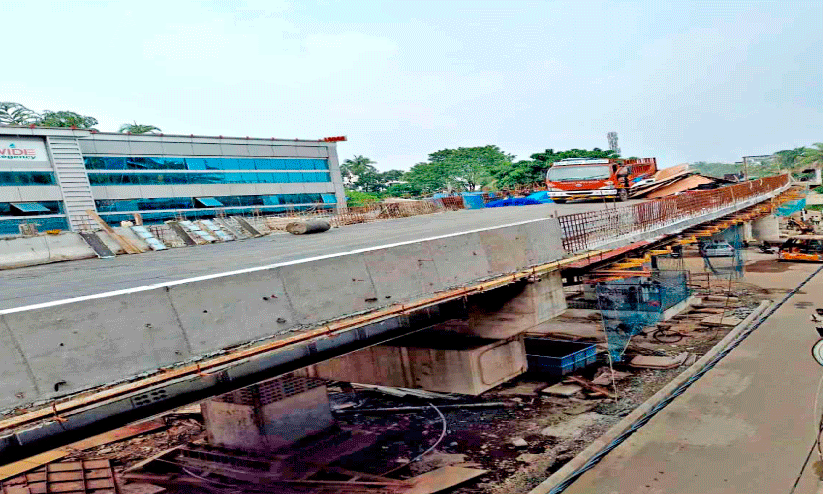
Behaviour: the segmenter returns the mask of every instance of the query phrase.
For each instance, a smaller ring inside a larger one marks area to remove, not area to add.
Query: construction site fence
[[[680,221],[713,213],[754,197],[760,196],[776,190],[788,184],[790,176],[784,175],[768,177],[716,189],[692,191],[677,195],[625,206],[560,216],[559,220],[562,231],[563,248],[570,253],[589,250],[621,236],[652,231]]]

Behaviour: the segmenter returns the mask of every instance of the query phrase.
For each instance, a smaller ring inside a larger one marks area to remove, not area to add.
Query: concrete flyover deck
[[[820,492],[811,464],[818,459],[814,452],[796,490],[792,488],[816,435],[820,409],[813,411],[821,370],[808,351],[818,337],[808,317],[814,307],[823,306],[823,274],[818,274],[727,356],[647,423],[565,490],[565,494],[694,493],[708,494],[757,493],[787,493],[808,494]],[[772,291],[774,299],[781,299],[786,290],[793,288],[820,267],[816,264],[786,264],[782,273],[747,273],[746,280]],[[533,494],[550,491],[541,485]]]
[[[28,267],[0,272],[0,310],[159,283],[309,258],[483,228],[490,228],[513,223],[604,208],[602,203],[591,202],[560,205],[541,205],[473,210],[464,210],[347,226],[318,235],[294,236],[284,233],[254,239],[118,257],[113,259],[93,259]]]

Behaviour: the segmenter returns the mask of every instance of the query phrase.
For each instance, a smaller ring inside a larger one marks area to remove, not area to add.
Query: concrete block
[[[54,262],[92,258],[97,256],[94,252],[78,234],[71,232],[55,235],[46,235],[42,237],[45,241],[49,257],[49,262]]]
[[[425,246],[431,254],[443,288],[459,286],[468,282],[488,277],[491,273],[490,267],[478,233],[462,235],[457,235],[424,242]]]
[[[0,239],[0,269],[9,269],[61,261],[91,258],[96,256],[93,251],[82,239],[78,234],[69,232],[58,235],[43,235],[35,237],[18,237],[6,239]]]
[[[340,317],[342,307],[348,313],[355,313],[379,306],[376,292],[363,258],[358,255],[347,255],[339,257],[277,268],[277,272],[285,288],[297,319],[296,324],[314,323]]]
[[[504,339],[530,330],[564,312],[567,308],[565,296],[562,285],[562,279],[559,272],[553,272],[542,276],[540,280],[535,282],[508,286],[469,298],[469,318],[467,326],[458,327],[459,331],[482,337]]]
[[[248,387],[203,403],[202,410],[209,443],[217,446],[253,452],[270,452],[287,446],[302,438],[319,433],[333,426],[335,422],[331,414],[325,385],[319,381],[297,376],[285,376]]]
[[[442,392],[478,395],[526,371],[527,363],[522,338],[509,341],[494,340],[445,332],[426,331],[395,340],[389,344],[379,345],[309,367],[309,375],[329,379],[399,387],[418,388]]]
[[[410,244],[388,249],[381,249],[361,254],[370,275],[380,304],[396,303],[409,301],[417,296],[436,291],[441,285],[437,270],[434,264],[431,253],[423,244]]]
[[[531,244],[528,229],[533,228],[528,225],[517,225],[502,228],[484,231],[478,233],[491,272],[497,274],[503,274],[516,271],[537,264],[537,257]]]
[[[32,401],[38,398],[41,394],[32,375],[16,340],[4,320],[5,316],[0,316],[0,389],[5,390],[0,396],[0,407],[4,408],[20,402]]]
[[[301,323],[295,316],[282,281],[275,270],[264,270],[248,273],[244,276],[214,278],[197,283],[184,283],[169,287],[169,297],[177,309],[181,324],[187,330],[194,353],[205,353],[217,349],[246,342],[282,331]]]
[[[43,397],[55,396],[112,380],[169,365],[186,359],[191,355],[186,334],[181,329],[164,287],[111,297],[104,305],[94,298],[54,306],[46,313],[38,311],[23,311],[7,313],[2,317],[8,330],[14,336]],[[6,369],[10,362],[1,362],[0,369]]]

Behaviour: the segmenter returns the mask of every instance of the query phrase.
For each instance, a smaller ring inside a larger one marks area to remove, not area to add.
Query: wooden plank
[[[455,486],[472,479],[487,473],[486,470],[452,466],[446,466],[408,480],[413,483],[410,489],[402,491],[405,494],[433,494]]]
[[[575,376],[568,376],[567,378],[584,387],[592,391],[594,391],[605,396],[609,398],[614,398],[614,394],[607,389],[603,387],[596,385],[585,379]]]
[[[49,474],[56,472],[77,471],[82,473],[83,466],[81,462],[77,461],[76,462],[72,462],[54,463],[49,465]]]
[[[75,471],[69,471],[57,472],[49,473],[48,478],[48,482],[57,482],[68,481],[83,480],[83,472],[79,470]]]
[[[105,231],[129,254],[137,254],[142,253],[142,251],[125,238],[119,234],[110,226],[93,210],[87,210],[86,212],[88,216],[95,220],[101,227]]]
[[[4,480],[27,471],[40,467],[45,464],[58,460],[70,454],[70,451],[64,448],[58,448],[58,449],[36,455],[26,459],[0,466],[0,480]]]

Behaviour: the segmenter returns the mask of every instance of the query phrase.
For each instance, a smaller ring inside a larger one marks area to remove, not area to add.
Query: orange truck
[[[553,163],[548,171],[546,180],[549,196],[555,203],[563,203],[570,200],[583,199],[611,198],[623,201],[629,199],[637,189],[654,182],[654,175],[658,172],[656,158],[622,159],[606,158],[602,159],[570,158]]]

